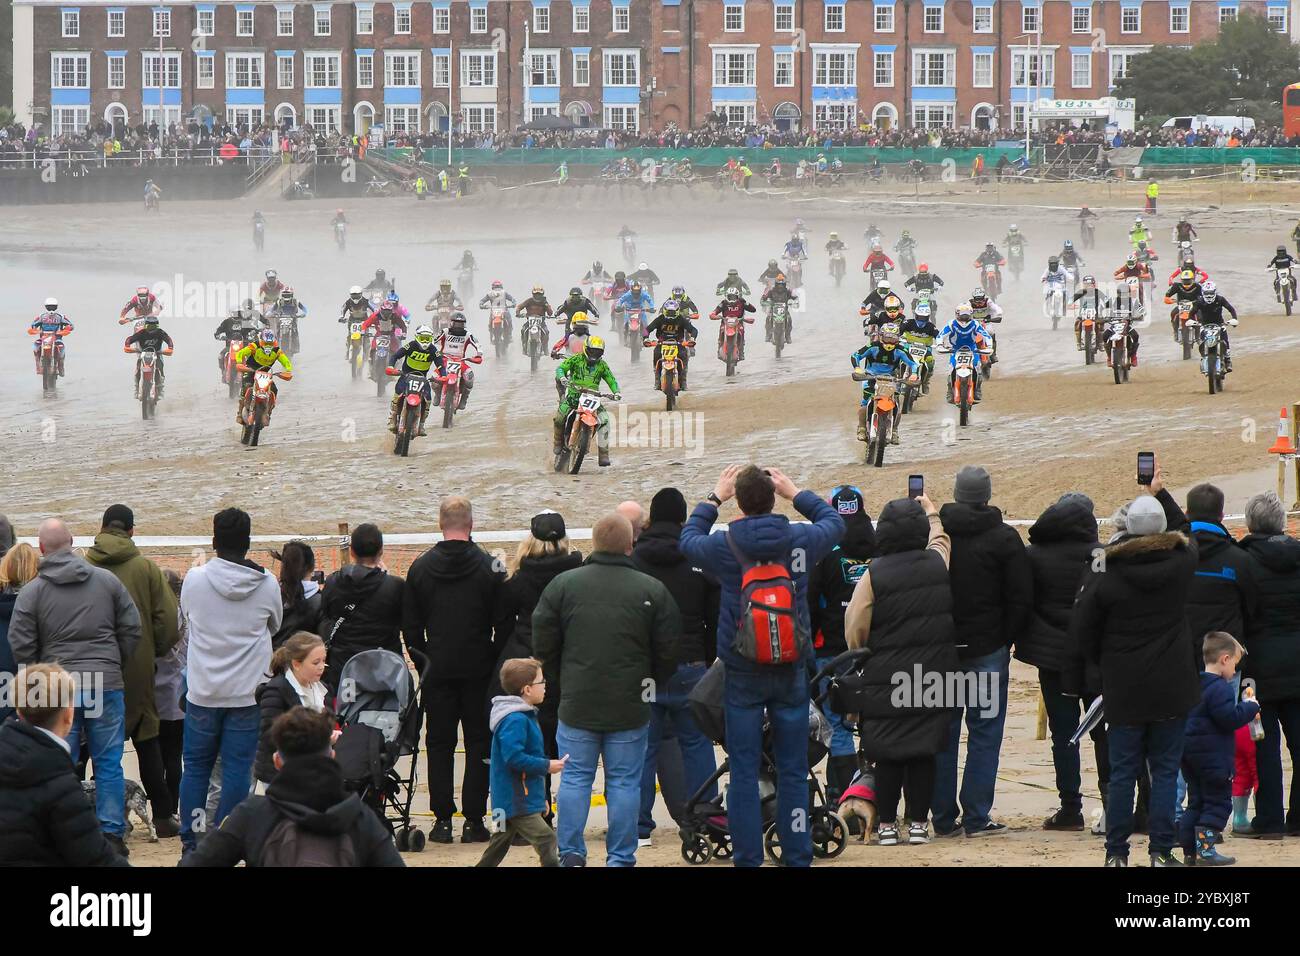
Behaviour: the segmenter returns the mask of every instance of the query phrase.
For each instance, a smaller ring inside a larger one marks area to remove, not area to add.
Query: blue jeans
[[[1108,855],[1127,857],[1133,828],[1134,790],[1138,776],[1148,767],[1151,775],[1151,792],[1148,813],[1149,848],[1152,853],[1169,853],[1175,845],[1175,798],[1184,742],[1186,718],[1173,718],[1156,722],[1134,725],[1112,724],[1107,728],[1111,767],[1106,814],[1106,850]]]
[[[640,807],[640,787],[650,723],[632,730],[609,732],[590,731],[568,725],[560,720],[556,734],[558,753],[570,757],[561,777],[556,799],[558,850],[562,861],[567,856],[586,858],[585,832],[598,758],[603,762],[608,821],[606,844],[606,865],[613,867],[634,867],[637,844],[637,824]]]
[[[641,785],[640,812],[637,835],[647,839],[655,827],[653,812],[656,793],[655,786],[660,744],[670,727],[681,752],[685,779],[686,799],[690,799],[716,771],[713,743],[698,729],[686,697],[707,672],[707,664],[690,665],[681,665],[657,695],[652,705]],[[703,795],[704,800],[716,799],[716,785]]]
[[[730,781],[727,797],[728,822],[733,844],[735,866],[757,867],[763,863],[765,820],[759,792],[759,772],[763,759],[764,719],[768,722],[777,779],[776,818],[784,866],[808,867],[811,863],[812,855],[808,784],[809,700],[804,667],[770,667],[771,673],[726,671],[724,694],[727,750],[729,755]]]
[[[252,783],[252,771],[258,743],[260,712],[257,705],[237,708],[210,708],[186,702],[183,748],[183,768],[180,791],[181,838],[184,851],[192,850],[197,842],[194,823],[202,831],[210,777],[217,758],[221,757],[222,775],[221,795],[215,818],[207,823],[216,828],[248,794]]]
[[[87,695],[79,689],[73,724],[67,738],[73,762],[77,762],[83,734],[89,750],[95,784],[96,814],[103,833],[124,838],[126,830],[125,781],[122,767],[125,733],[125,702],[123,690],[100,691],[98,702],[100,707],[99,716],[88,716],[86,711]]]
[[[970,701],[964,709],[967,732],[967,750],[960,791],[962,825],[967,833],[979,831],[989,823],[996,790],[996,780],[1006,719],[1010,652],[1009,648],[1004,647],[987,655],[962,661],[959,673],[973,674],[988,673],[997,675],[994,687],[993,715],[984,716],[979,705]],[[947,746],[936,758],[936,783],[932,806],[933,825],[938,832],[949,832],[956,824],[958,812],[958,750],[961,732],[963,708],[957,708],[952,715]]]
[[[832,757],[856,755],[857,746],[853,731],[845,724],[843,716],[834,710],[828,696],[821,706],[822,711],[828,720],[832,733],[830,751]],[[831,662],[836,654],[816,658],[815,666],[819,670]],[[825,693],[832,677],[826,677],[821,681],[816,689],[817,694]]]

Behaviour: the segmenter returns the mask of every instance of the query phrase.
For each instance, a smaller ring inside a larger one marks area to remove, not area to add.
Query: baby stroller
[[[340,675],[335,710],[342,732],[333,748],[347,787],[356,792],[387,826],[399,851],[421,852],[427,840],[424,832],[411,826],[411,806],[416,786],[422,691],[429,670],[426,658],[414,650],[410,652],[420,674],[419,682],[413,680],[404,658],[390,651],[375,648],[357,654],[345,664]],[[405,777],[397,770],[397,762],[410,756],[410,769]]]
[[[824,786],[813,771],[829,752],[831,728],[821,708],[831,684],[824,693],[816,691],[823,679],[858,661],[866,651],[848,651],[827,664],[810,682],[808,774],[811,836],[814,858],[835,858],[844,850],[849,834],[848,826],[828,803]],[[733,855],[727,815],[725,786],[716,799],[706,801],[705,796],[729,770],[729,760],[724,760],[716,772],[688,799],[679,831],[683,858],[690,864],[703,864],[714,858],[728,859]],[[702,732],[716,743],[725,747],[725,730],[723,696],[723,664],[716,662],[690,695],[691,709]],[[779,833],[775,822],[776,806],[776,770],[769,731],[765,727],[759,774],[759,793],[764,825],[764,847],[769,860],[779,864],[781,860]]]

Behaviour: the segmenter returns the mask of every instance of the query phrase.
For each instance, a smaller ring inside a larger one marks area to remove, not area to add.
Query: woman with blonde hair
[[[18,669],[8,640],[8,632],[10,620],[19,589],[37,576],[39,565],[39,554],[30,544],[20,543],[8,549],[0,560],[0,674],[14,674]],[[0,724],[14,714],[13,707],[0,703]]]

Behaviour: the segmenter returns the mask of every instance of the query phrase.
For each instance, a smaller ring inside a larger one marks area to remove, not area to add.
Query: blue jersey
[[[879,343],[874,343],[863,346],[852,354],[851,361],[853,367],[875,375],[890,374],[900,366],[906,367],[912,373],[918,372],[918,366],[915,360],[904,348],[897,346],[892,349],[887,349]]]
[[[972,320],[966,323],[955,321],[948,324],[940,331],[940,342],[946,347],[954,351],[966,347],[978,352],[984,343],[988,341],[988,334],[982,325]]]
[[[42,312],[29,326],[39,332],[56,332],[65,331],[70,332],[74,329],[72,324],[63,314],[56,312]]]
[[[649,312],[654,310],[654,303],[650,296],[643,291],[639,295],[629,290],[618,299],[618,307],[625,311],[633,311],[639,309]]]

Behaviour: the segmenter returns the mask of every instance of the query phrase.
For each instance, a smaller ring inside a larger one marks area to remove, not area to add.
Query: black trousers
[[[179,808],[179,793],[182,768],[182,756],[184,729],[184,719],[180,720],[160,720],[160,730],[158,739],[168,797],[167,809],[170,815],[177,815]]]
[[[141,779],[141,784],[150,803],[152,815],[156,818],[170,815],[171,803],[171,795],[168,789],[159,737],[154,737],[143,741],[133,735],[132,742],[136,753]]]
[[[875,764],[876,806],[881,823],[896,823],[900,795],[905,796],[905,817],[911,822],[924,822],[928,820],[936,779],[936,762],[934,754],[902,761],[879,760]]]
[[[430,681],[426,688],[425,699],[430,805],[438,820],[450,820],[456,811],[454,795],[454,759],[459,727],[463,732],[465,747],[465,764],[461,794],[461,809],[466,821],[481,820],[487,813],[491,735],[488,720],[487,694],[491,676],[474,679]]]

